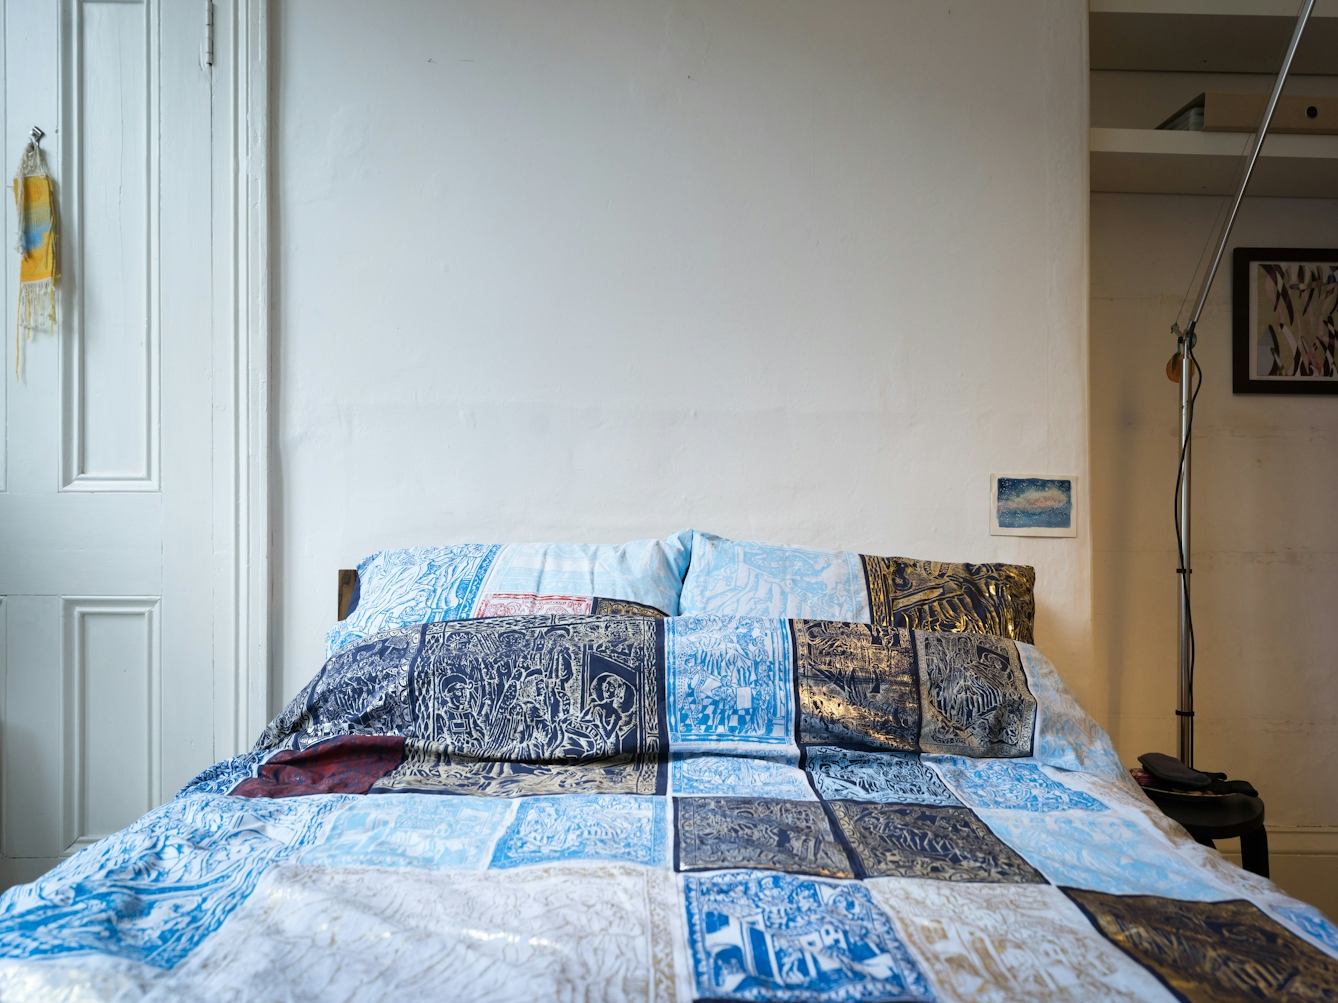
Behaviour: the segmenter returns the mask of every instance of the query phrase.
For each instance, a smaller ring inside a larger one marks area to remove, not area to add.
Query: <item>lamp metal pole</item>
[[[1178,748],[1180,760],[1189,767],[1193,765],[1194,743],[1193,710],[1193,632],[1190,606],[1191,574],[1190,532],[1191,438],[1194,400],[1193,377],[1196,329],[1212,284],[1221,262],[1245,192],[1260,152],[1304,29],[1313,9],[1315,0],[1303,0],[1294,30],[1249,153],[1246,166],[1221,233],[1217,248],[1201,289],[1193,315],[1183,333],[1175,329],[1179,337],[1180,445],[1179,494],[1177,504],[1180,532],[1177,574],[1180,579],[1179,624],[1179,665]]]

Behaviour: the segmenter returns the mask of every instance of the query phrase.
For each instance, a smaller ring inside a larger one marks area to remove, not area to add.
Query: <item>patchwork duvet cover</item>
[[[1194,842],[1142,797],[1101,732],[1034,646],[995,636],[814,620],[550,615],[433,622],[376,633],[340,649],[247,754],[215,765],[164,806],[0,900],[0,998],[8,1000],[702,1000],[855,1001],[1338,1000],[1338,931],[1323,915]]]

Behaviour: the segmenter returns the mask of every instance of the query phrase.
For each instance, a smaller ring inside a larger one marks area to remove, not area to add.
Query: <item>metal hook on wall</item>
[[[40,145],[41,140],[44,138],[45,134],[43,130],[36,126],[34,126],[30,132],[30,136],[33,142]]]

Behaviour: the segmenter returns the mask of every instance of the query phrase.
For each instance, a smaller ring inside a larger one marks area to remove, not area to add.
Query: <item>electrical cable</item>
[[[1179,463],[1174,496],[1174,521],[1177,541],[1178,567],[1184,604],[1188,645],[1187,672],[1187,688],[1191,708],[1193,704],[1193,689],[1196,648],[1189,589],[1188,571],[1180,514],[1180,500],[1185,470],[1185,455],[1192,437],[1192,429],[1197,396],[1203,385],[1203,374],[1195,357],[1194,348],[1197,337],[1192,324],[1189,330],[1181,337],[1181,349],[1188,364],[1181,367],[1182,378],[1194,379],[1196,373],[1198,377],[1189,398],[1186,420],[1186,431],[1179,455]]]

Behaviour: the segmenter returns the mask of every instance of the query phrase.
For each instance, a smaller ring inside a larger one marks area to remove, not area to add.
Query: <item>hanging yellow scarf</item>
[[[56,324],[55,282],[57,278],[55,208],[53,186],[40,148],[34,139],[26,145],[13,185],[17,207],[20,268],[16,337],[15,374],[19,376],[22,341],[43,327],[54,333]]]

